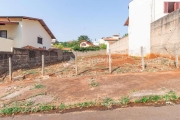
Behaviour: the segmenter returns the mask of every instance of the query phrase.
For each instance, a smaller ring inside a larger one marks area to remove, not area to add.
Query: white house
[[[145,54],[149,54],[150,52],[150,43],[151,23],[168,14],[180,8],[180,0],[132,0],[129,4],[129,16],[125,24],[127,27],[128,25],[129,43],[129,55],[139,56],[140,54],[140,48],[142,45],[145,49]]]
[[[51,42],[51,47],[53,47],[53,44],[57,42],[57,40],[56,39],[52,39]]]
[[[43,20],[38,18],[34,18],[22,16],[0,16],[0,51],[11,51],[11,48],[21,48],[27,46],[27,45],[32,46],[37,48],[41,47],[42,48],[47,49],[51,48],[51,41],[52,39],[56,39],[55,37]]]
[[[106,44],[107,45],[106,52],[109,53],[109,51],[110,45],[118,41],[119,39],[120,41],[119,35],[114,35],[111,37],[102,38],[104,39],[100,41],[100,44]]]
[[[94,45],[90,42],[85,40],[82,40],[80,43],[80,47],[85,47],[83,48],[92,46]]]

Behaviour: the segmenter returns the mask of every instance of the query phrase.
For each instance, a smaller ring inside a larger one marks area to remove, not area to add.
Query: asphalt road
[[[177,105],[175,106],[154,107],[142,107],[128,108],[112,110],[104,111],[92,111],[78,112],[62,114],[42,114],[26,115],[16,116],[12,117],[0,118],[0,120],[180,120],[180,105]]]

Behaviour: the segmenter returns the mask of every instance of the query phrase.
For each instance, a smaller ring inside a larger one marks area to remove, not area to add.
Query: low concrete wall
[[[114,53],[117,54],[115,53],[120,54],[128,54],[129,46],[129,37],[127,36],[120,39],[120,40],[110,45],[111,53]]]
[[[77,53],[77,56],[80,57],[87,56],[100,55],[106,55],[106,50],[101,50],[97,51],[89,51],[85,52],[73,51],[74,54]]]
[[[41,66],[42,62],[42,56],[44,53],[45,65],[46,65],[58,62],[67,61],[69,61],[71,57],[73,58],[75,57],[73,53],[71,52],[63,52],[60,50],[53,50],[49,51],[45,50],[33,50],[27,49],[15,48],[14,47],[13,52],[0,52],[0,74],[1,74],[8,70],[9,65],[9,61],[8,59],[10,55],[12,58],[12,68],[13,70],[22,69],[32,68],[34,67]]]
[[[13,48],[13,40],[8,39],[0,37],[0,51],[9,51],[10,53],[12,46]]]
[[[177,45],[179,46],[180,42],[180,34],[179,36],[180,30],[180,9],[176,11],[171,13],[152,23],[151,24],[151,53],[158,54],[174,55],[174,46]]]
[[[9,66],[9,62],[8,58],[11,56],[12,58],[13,53],[11,52],[0,52],[0,74],[4,73],[4,72],[8,71]]]

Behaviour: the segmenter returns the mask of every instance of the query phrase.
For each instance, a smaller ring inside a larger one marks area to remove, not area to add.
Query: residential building
[[[51,42],[51,47],[53,47],[53,44],[57,42],[57,40],[56,39],[52,39]]]
[[[52,39],[56,39],[55,37],[48,27],[42,19],[29,17],[21,16],[0,16],[0,51],[11,51],[11,48],[21,48],[27,46],[32,46],[36,48],[42,47],[41,48],[47,49],[51,48],[51,41]]]
[[[80,47],[87,47],[94,46],[91,42],[84,40],[83,39],[80,43]]]
[[[132,0],[129,4],[129,16],[124,25],[127,26],[128,26],[129,42],[129,55],[138,56],[140,56],[141,52],[140,51],[140,47],[143,46],[145,50],[145,54],[150,54],[150,41],[151,27],[151,23],[176,10],[180,8],[180,0]]]
[[[119,39],[120,41],[120,39],[119,35],[114,35],[111,37],[102,38],[104,39],[99,42],[101,43],[105,43],[107,46],[107,50],[106,48],[108,54],[109,52],[110,45],[118,41]]]

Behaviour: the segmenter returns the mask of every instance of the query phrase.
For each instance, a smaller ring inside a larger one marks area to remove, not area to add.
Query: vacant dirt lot
[[[10,83],[4,83],[0,85],[0,104],[3,108],[4,104],[11,105],[17,101],[26,102],[32,101],[34,104],[43,103],[59,104],[62,103],[70,103],[94,100],[98,101],[103,99],[107,97],[115,99],[119,99],[120,97],[129,95],[133,92],[147,91],[149,90],[160,91],[169,90],[167,91],[174,90],[178,94],[180,94],[180,70],[167,72],[147,73],[131,73],[119,75],[109,75],[85,77],[86,76],[71,78],[61,78],[52,77],[48,79],[46,78],[42,78],[31,80],[18,81]],[[96,83],[96,87],[91,84],[92,82]]]
[[[67,103],[74,103],[86,101],[102,101],[102,99],[107,98],[120,99],[121,97],[131,95],[138,92],[145,94],[150,93],[163,93],[172,90],[179,94],[180,94],[180,69],[176,69],[174,65],[174,60],[166,58],[161,57],[149,58],[145,58],[146,66],[145,72],[141,70],[141,59],[136,57],[131,57],[124,55],[112,55],[112,74],[109,74],[108,65],[108,55],[100,55],[102,56],[78,57],[78,76],[75,75],[75,61],[72,59],[67,62],[50,65],[45,65],[45,76],[42,77],[41,72],[41,68],[28,69],[15,71],[13,72],[14,82],[7,82],[8,78],[7,73],[0,76],[2,81],[0,85],[0,107],[4,107],[6,105],[10,106],[19,103],[25,104],[31,102],[35,105],[38,104],[45,104],[49,103],[54,104]]]
[[[107,55],[98,55],[100,56],[96,56],[78,57],[77,67],[78,65],[78,76],[88,76],[101,75],[105,75],[109,74],[109,60]],[[112,74],[133,73],[141,73],[142,71],[141,58],[136,57],[132,57],[124,55],[113,54],[111,58],[112,64]],[[74,59],[73,61],[73,57],[71,60],[66,62],[49,65],[45,64],[45,72],[44,70],[45,75],[52,76],[58,78],[70,78],[76,76],[75,73],[75,69],[76,65]],[[158,56],[156,57],[151,57],[153,58],[147,57],[145,59],[145,65],[146,69],[142,72],[154,72],[165,71],[176,70],[175,66],[174,61],[175,60]],[[41,66],[39,66],[39,67],[31,69],[22,69],[15,71],[13,71],[13,77],[16,78],[20,76],[23,76],[29,79],[29,80],[38,79],[41,77]],[[9,80],[8,76],[8,72],[0,76],[0,81],[7,81]]]

